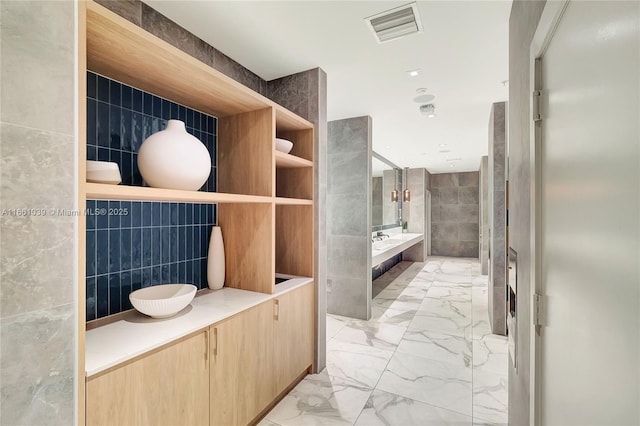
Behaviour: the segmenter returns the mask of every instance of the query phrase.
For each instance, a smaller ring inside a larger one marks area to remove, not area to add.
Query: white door
[[[538,205],[536,241],[537,262],[536,291],[544,296],[542,323],[535,341],[535,423],[544,425],[640,425],[640,143],[640,2],[576,1],[567,4],[563,13],[556,12],[556,25],[547,25],[546,49],[542,46],[538,78],[542,89],[537,155],[537,201]],[[546,8],[558,8],[557,2],[547,2]],[[533,49],[541,34],[536,33]]]

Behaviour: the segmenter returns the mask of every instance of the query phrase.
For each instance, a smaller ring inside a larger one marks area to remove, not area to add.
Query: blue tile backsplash
[[[186,130],[200,140],[207,148],[211,156],[212,170],[208,180],[200,190],[212,192],[217,191],[217,151],[216,147],[217,121],[215,117],[200,112],[96,74],[88,71],[87,76],[87,160],[93,160],[117,162],[120,168],[123,185],[143,186],[144,183],[137,166],[137,157],[139,149],[145,139],[153,133],[165,129],[167,120],[178,119],[185,122]]]
[[[105,200],[87,200],[86,265],[86,320],[90,321],[130,309],[129,293],[139,288],[168,283],[189,283],[201,288],[207,288],[206,267],[209,236],[212,228],[217,222],[217,206],[210,204]],[[95,74],[88,71],[87,118],[87,159],[93,159],[118,162],[121,170],[123,185],[144,186],[137,165],[137,153],[144,139],[154,132],[164,129],[168,119],[176,118],[185,121],[188,131],[204,143],[212,156],[212,174],[201,190],[215,192],[217,188],[216,175],[216,118]]]

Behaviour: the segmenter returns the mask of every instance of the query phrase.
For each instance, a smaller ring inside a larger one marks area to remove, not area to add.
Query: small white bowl
[[[168,318],[178,313],[192,301],[195,295],[197,290],[196,286],[189,284],[164,284],[143,288],[130,293],[129,298],[134,308],[144,314],[156,318]]]
[[[291,151],[293,146],[293,142],[286,140],[287,139],[276,138],[276,150],[287,154]]]
[[[110,184],[116,185],[122,182],[118,164],[114,162],[97,161],[87,160],[86,165],[86,176],[87,182]]]

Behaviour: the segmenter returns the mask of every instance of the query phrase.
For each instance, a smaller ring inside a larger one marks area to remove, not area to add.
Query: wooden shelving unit
[[[302,158],[276,151],[275,153],[276,163],[276,167],[285,168],[297,168],[312,167],[314,162]]]
[[[80,2],[79,17],[79,101],[82,106],[86,101],[86,73],[87,69],[151,93],[218,117],[218,193],[85,183],[84,160],[79,165],[79,200],[81,208],[87,199],[166,201],[218,204],[218,222],[224,233],[226,257],[226,286],[265,293],[275,292],[275,273],[281,273],[313,277],[314,223],[313,195],[314,139],[313,124],[142,29],[92,1]],[[79,224],[79,318],[84,318],[85,283],[84,256],[86,227],[83,219]],[[87,119],[85,108],[79,108],[79,159],[86,158],[85,124]],[[275,151],[275,137],[283,137],[295,143],[290,155]],[[79,387],[80,423],[84,424],[84,388],[82,383]],[[84,352],[84,329],[80,329],[79,343],[82,361]]]
[[[200,203],[271,203],[273,198],[265,196],[259,196],[214,192],[188,191],[119,185],[112,185],[93,183],[85,183],[86,199],[104,199],[127,200],[150,201],[166,201]]]

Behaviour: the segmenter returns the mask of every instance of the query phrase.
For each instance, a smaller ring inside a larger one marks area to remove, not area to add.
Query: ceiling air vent
[[[381,43],[397,39],[408,35],[422,32],[422,27],[418,11],[417,3],[413,3],[398,7],[372,16],[365,19],[367,24],[374,34],[378,42]]]

